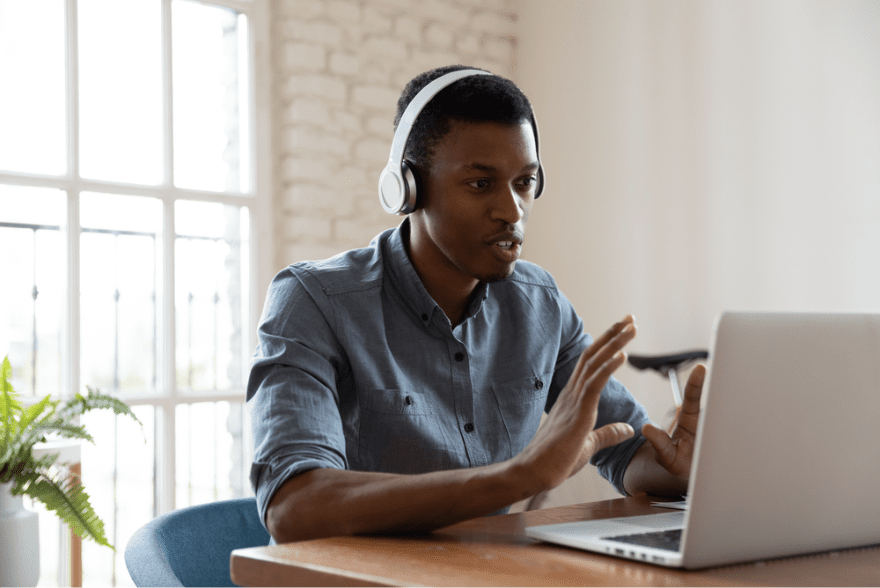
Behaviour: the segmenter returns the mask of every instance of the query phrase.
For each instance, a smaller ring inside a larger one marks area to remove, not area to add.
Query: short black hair
[[[462,121],[495,122],[513,126],[532,119],[532,107],[526,96],[512,81],[497,75],[477,75],[463,78],[444,88],[423,108],[411,130],[403,157],[425,171],[432,166],[434,148],[450,130],[453,122]],[[406,108],[420,90],[436,79],[451,72],[466,69],[481,69],[460,65],[450,65],[427,71],[413,78],[405,87],[398,101],[394,125],[396,130]]]

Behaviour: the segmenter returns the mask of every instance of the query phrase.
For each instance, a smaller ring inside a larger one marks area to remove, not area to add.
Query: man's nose
[[[515,186],[509,185],[500,190],[495,199],[494,214],[494,218],[498,219],[510,224],[516,224],[522,220],[524,216],[524,207],[523,196],[517,191]]]

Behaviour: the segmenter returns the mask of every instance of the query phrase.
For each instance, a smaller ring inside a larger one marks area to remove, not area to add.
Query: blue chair
[[[126,546],[125,560],[128,571],[136,586],[235,586],[230,577],[230,554],[235,549],[269,544],[270,536],[260,521],[255,498],[242,498],[184,508],[159,516],[136,531]]]

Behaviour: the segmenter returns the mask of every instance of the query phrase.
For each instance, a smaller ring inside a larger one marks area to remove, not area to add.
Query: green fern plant
[[[106,539],[103,522],[94,511],[79,478],[53,467],[58,455],[51,455],[35,460],[32,447],[50,434],[65,438],[79,439],[95,443],[83,426],[75,424],[74,418],[91,410],[110,409],[116,414],[130,417],[143,427],[139,420],[125,403],[87,387],[87,396],[78,395],[66,401],[53,401],[49,395],[30,407],[24,408],[11,384],[12,368],[7,356],[0,365],[0,483],[12,482],[11,493],[15,495],[25,495],[41,502],[64,522],[78,535],[115,550]]]

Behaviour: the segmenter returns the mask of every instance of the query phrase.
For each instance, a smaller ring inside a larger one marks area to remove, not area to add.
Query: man
[[[583,323],[550,276],[537,266],[518,260],[534,198],[543,185],[534,120],[528,100],[510,80],[476,72],[448,84],[431,97],[404,138],[406,164],[416,175],[414,211],[395,229],[381,233],[368,247],[344,253],[326,261],[296,263],[278,274],[270,289],[259,330],[259,342],[247,391],[254,418],[255,456],[251,477],[263,519],[275,542],[284,542],[333,535],[425,531],[506,509],[511,504],[557,486],[590,462],[623,493],[683,494],[686,490],[704,370],[695,369],[687,387],[681,419],[671,437],[648,422],[646,412],[611,375],[626,359],[621,349],[636,335],[633,317],[626,317],[593,342],[583,331]],[[466,68],[454,66],[423,73],[408,84],[398,104],[397,127],[408,125],[413,117],[405,109],[429,83]]]

